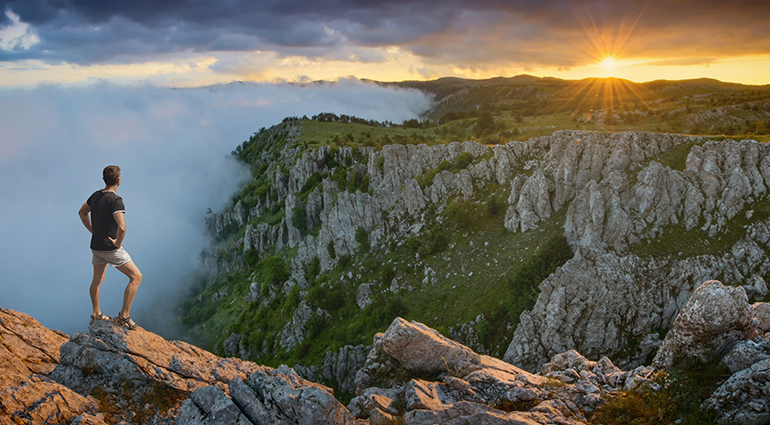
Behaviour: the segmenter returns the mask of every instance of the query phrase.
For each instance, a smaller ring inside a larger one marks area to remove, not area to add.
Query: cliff
[[[214,244],[204,255],[211,274],[208,285],[186,306],[192,334],[220,353],[265,360],[277,356],[309,377],[339,383],[361,366],[362,352],[377,327],[385,327],[396,315],[417,319],[482,353],[495,355],[529,371],[536,371],[555,354],[574,349],[592,358],[608,356],[629,370],[649,362],[697,284],[710,279],[722,279],[744,287],[750,299],[762,300],[767,294],[770,199],[770,146],[754,142],[640,132],[604,133],[562,130],[550,136],[492,146],[472,142],[439,144],[386,144],[380,148],[306,147],[296,141],[304,123],[290,120],[262,132],[240,147],[236,154],[252,165],[256,178],[234,196],[234,205],[206,219]],[[546,242],[565,238],[573,254],[548,267],[542,266]],[[338,387],[352,393],[350,379]],[[208,307],[210,319],[196,319]]]
[[[384,333],[377,334],[363,366],[355,375],[356,395],[346,407],[335,398],[333,389],[303,379],[295,370],[283,365],[275,369],[234,358],[221,358],[180,341],[168,341],[140,328],[131,332],[109,321],[91,322],[88,332],[68,336],[48,329],[22,313],[0,308],[0,361],[4,372],[0,378],[0,424],[98,424],[113,423],[172,424],[362,424],[373,423],[438,424],[583,424],[612,414],[612,400],[657,393],[664,397],[682,397],[671,390],[676,379],[668,379],[666,371],[688,361],[705,362],[717,357],[732,373],[699,408],[722,422],[760,423],[770,417],[770,404],[762,394],[770,366],[770,303],[749,304],[744,288],[729,288],[714,280],[699,286],[682,310],[651,365],[622,372],[607,356],[593,362],[573,350],[556,355],[535,374],[495,358],[479,354],[420,323],[396,318]],[[669,412],[674,420],[680,412]]]

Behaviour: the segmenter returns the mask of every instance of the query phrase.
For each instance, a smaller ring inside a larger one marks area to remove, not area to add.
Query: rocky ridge
[[[601,392],[623,389],[627,380],[613,378],[614,385],[607,384],[607,373],[633,375],[617,370],[607,358],[592,363],[573,351],[555,359],[547,372],[553,379],[523,371],[500,360],[478,354],[419,323],[396,319],[384,334],[378,334],[366,358],[365,367],[354,376],[358,394],[346,408],[336,400],[330,388],[305,380],[285,365],[275,369],[234,358],[224,359],[179,341],[168,341],[140,328],[132,332],[109,321],[92,322],[87,333],[75,333],[71,338],[46,328],[22,313],[0,308],[1,361],[7,366],[0,389],[0,424],[98,424],[113,423],[192,424],[256,424],[279,423],[326,424],[380,423],[399,420],[407,424],[454,423],[582,424],[586,414],[602,403]],[[597,384],[566,385],[554,379],[577,363],[597,373],[591,377]]]
[[[331,269],[339,258],[361,251],[355,235],[359,228],[366,230],[371,246],[383,249],[431,227],[425,212],[434,207],[440,221],[449,199],[470,199],[493,183],[506,187],[507,208],[502,224],[511,232],[534,232],[558,215],[564,216],[563,230],[577,255],[540,285],[538,300],[533,309],[522,315],[504,359],[534,372],[554,354],[573,349],[590,356],[627,354],[617,362],[625,367],[636,367],[649,358],[660,344],[660,334],[671,327],[678,312],[700,282],[717,277],[740,283],[752,298],[761,299],[768,293],[764,278],[770,270],[767,248],[770,238],[767,189],[770,185],[770,147],[751,141],[714,141],[698,137],[634,132],[614,133],[559,131],[550,136],[489,147],[473,142],[438,145],[385,145],[379,152],[371,148],[320,148],[307,151],[288,143],[268,173],[275,194],[247,209],[243,200],[220,214],[211,215],[206,223],[213,237],[233,222],[245,229],[243,238],[230,246],[213,248],[205,258],[216,277],[239,267],[238,255],[226,262],[217,249],[238,249],[241,256],[250,250],[266,253],[288,248],[297,249],[290,265],[290,278],[281,286],[284,294],[297,284],[304,295],[307,288],[305,269],[317,257],[322,270]],[[723,248],[662,255],[639,255],[644,246],[679,233],[701,235],[701,240],[724,238]],[[367,178],[369,191],[345,191],[329,176],[300,199],[302,189],[314,174],[327,170],[330,160]],[[324,317],[325,311],[303,308],[288,322],[278,343],[283,350],[298,346],[307,338],[306,325],[314,316]],[[470,154],[475,160],[462,170],[436,172],[431,181],[424,179],[444,161],[454,163],[461,154]],[[271,208],[286,211],[279,224],[250,224]],[[316,234],[296,228],[289,211],[304,211],[307,228],[316,227]],[[366,294],[374,288],[368,283],[359,287],[360,306],[368,305]],[[259,282],[253,282],[249,300],[259,300]],[[467,329],[466,342],[474,339],[473,323],[456,327]]]
[[[224,359],[179,341],[168,341],[140,328],[132,332],[109,321],[92,322],[88,332],[68,336],[48,329],[24,314],[0,308],[0,363],[5,366],[0,388],[0,424],[101,424],[110,423],[193,424],[265,424],[269,423],[332,424],[400,423],[411,424],[583,424],[613,396],[640,388],[655,392],[667,385],[660,372],[689,360],[706,361],[718,357],[733,373],[700,407],[715,414],[721,423],[765,423],[770,416],[770,405],[765,396],[770,357],[770,303],[749,304],[743,287],[727,287],[716,281],[707,281],[694,290],[656,354],[652,366],[640,366],[624,372],[605,356],[593,361],[572,350],[554,356],[534,374],[501,360],[479,354],[420,323],[397,318],[384,333],[377,334],[363,366],[355,375],[356,395],[346,407],[335,398],[333,390],[302,378],[294,369],[284,366],[274,369],[234,358]]]

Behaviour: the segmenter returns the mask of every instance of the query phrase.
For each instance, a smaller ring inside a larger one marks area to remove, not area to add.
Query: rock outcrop
[[[35,424],[54,423],[69,423],[82,414],[96,414],[98,402],[86,394],[81,394],[57,382],[50,377],[59,364],[61,356],[60,348],[69,339],[67,335],[57,331],[49,330],[27,315],[14,311],[0,308],[0,365],[2,369],[0,376],[0,424],[31,423]],[[104,422],[94,416],[90,423],[100,424]]]
[[[391,422],[400,416],[406,424],[464,423],[535,424],[585,424],[586,414],[592,412],[604,402],[601,395],[611,393],[628,387],[627,383],[645,379],[648,369],[623,373],[606,358],[597,363],[588,361],[577,353],[567,353],[561,358],[556,358],[540,375],[530,373],[495,358],[478,354],[417,322],[410,322],[397,318],[384,333],[378,334],[364,366],[356,375],[357,395],[348,406],[353,415],[376,423]],[[574,361],[564,361],[568,357]]]
[[[293,369],[283,365],[275,369],[234,358],[224,359],[180,341],[168,341],[140,328],[131,332],[109,321],[92,322],[87,333],[77,333],[71,337],[48,329],[22,313],[0,309],[0,359],[4,372],[0,380],[0,424],[78,424],[133,423],[193,425],[257,424],[278,423],[331,424],[403,423],[408,425],[484,423],[507,424],[586,424],[607,399],[642,386],[646,392],[661,390],[666,384],[655,371],[719,357],[733,373],[700,407],[714,412],[722,423],[765,423],[770,417],[770,405],[766,396],[770,369],[769,303],[749,304],[743,287],[729,288],[716,281],[707,281],[698,287],[682,309],[651,365],[623,371],[606,356],[592,360],[571,349],[553,356],[534,374],[504,361],[475,352],[420,323],[397,318],[384,333],[377,334],[363,365],[355,375],[356,394],[347,407],[338,402],[330,388],[304,379]],[[347,379],[343,365],[355,364],[363,347],[347,347],[326,361],[336,379]]]
[[[629,382],[644,381],[646,370],[622,372],[607,359],[592,363],[576,353],[567,353],[551,361],[541,375],[529,373],[503,361],[476,353],[423,325],[397,318],[383,334],[378,334],[362,369],[355,375],[356,395],[347,408],[335,398],[331,389],[302,378],[294,369],[284,366],[274,369],[234,358],[224,359],[180,341],[168,341],[140,328],[131,332],[109,321],[92,322],[87,333],[76,333],[70,338],[59,332],[51,331],[22,313],[0,309],[1,357],[4,367],[0,390],[0,424],[44,424],[49,423],[102,425],[106,423],[191,424],[219,425],[285,423],[320,424],[361,424],[399,421],[412,425],[441,423],[582,424],[590,413],[603,403],[601,396],[629,387]],[[348,347],[327,363],[331,365],[353,363],[363,347]]]
[[[95,321],[90,324],[88,333],[76,333],[72,337],[46,328],[28,316],[11,310],[0,309],[0,361],[4,372],[0,378],[0,424],[85,424],[98,425],[107,423],[196,424],[253,424],[276,423],[340,424],[355,422],[351,414],[334,396],[330,388],[304,380],[293,370],[284,366],[274,369],[234,358],[224,359],[181,341],[167,341],[156,334],[140,329],[130,331],[110,321]]]
[[[576,255],[540,284],[537,303],[522,315],[503,359],[534,373],[554,355],[574,349],[590,358],[613,357],[619,366],[631,370],[650,361],[687,300],[701,282],[716,278],[742,285],[750,299],[760,300],[768,293],[765,278],[770,272],[770,191],[770,145],[749,141],[715,141],[708,138],[638,132],[605,133],[561,130],[549,136],[489,147],[473,142],[426,145],[384,145],[380,151],[373,148],[336,148],[300,149],[296,144],[286,143],[267,171],[274,192],[249,209],[239,204],[208,218],[210,230],[225,229],[229,223],[245,223],[244,238],[223,249],[268,253],[280,248],[297,249],[290,261],[290,278],[282,285],[285,294],[295,285],[307,291],[306,270],[317,257],[321,272],[332,269],[339,259],[361,252],[355,233],[363,228],[372,247],[385,252],[401,246],[409,237],[424,235],[433,223],[446,223],[444,213],[449,199],[473,199],[493,185],[499,188],[505,214],[498,218],[509,232],[539,232],[558,222]],[[311,310],[304,308],[287,317],[273,347],[290,351],[304,339],[303,328]],[[358,282],[356,300],[362,310],[372,303],[372,288],[386,288],[390,282],[370,282],[356,270],[348,270],[342,280]],[[232,271],[233,265],[216,248],[204,255],[213,269]],[[354,175],[367,179],[367,190],[356,190],[331,176],[341,169],[348,180]],[[446,324],[475,348],[473,324]],[[293,212],[304,210],[304,222],[315,226],[314,231],[298,231],[291,218]],[[259,218],[269,209],[284,208],[280,223],[268,224]],[[452,165],[462,155],[474,158],[466,167],[450,171],[440,165],[445,161]],[[442,276],[421,277],[406,290],[420,290],[419,284],[434,285]],[[666,245],[680,239],[695,243],[676,250]],[[269,302],[252,290],[249,301]],[[520,262],[512,257],[511,270]]]
[[[748,328],[752,318],[752,310],[743,287],[728,288],[717,281],[708,281],[698,287],[679,314],[653,361],[653,365],[658,368],[667,368],[686,359],[694,359],[705,362],[721,353],[727,352],[753,330]]]

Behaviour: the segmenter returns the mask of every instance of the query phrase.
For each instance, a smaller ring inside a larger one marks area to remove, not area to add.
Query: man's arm
[[[82,222],[89,232],[93,234],[92,225],[89,215],[91,208],[86,202],[81,207],[78,213]]]
[[[112,242],[115,247],[119,249],[122,245],[122,242],[125,236],[126,232],[126,225],[125,221],[124,212],[120,211],[121,212],[114,212],[113,216],[118,226],[115,239],[109,238]]]

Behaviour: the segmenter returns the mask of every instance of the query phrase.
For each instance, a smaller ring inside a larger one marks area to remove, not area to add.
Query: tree
[[[494,118],[491,113],[487,110],[481,111],[477,120],[476,125],[474,129],[474,135],[480,137],[494,132],[497,127],[497,123],[495,122]]]

